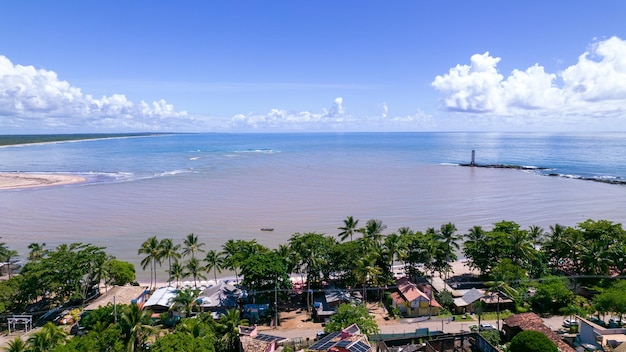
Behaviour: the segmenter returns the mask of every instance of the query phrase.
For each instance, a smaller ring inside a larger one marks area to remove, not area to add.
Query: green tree
[[[535,309],[540,312],[549,312],[556,313],[562,308],[567,306],[572,303],[574,296],[573,292],[568,287],[569,281],[565,278],[552,276],[544,278],[541,282],[536,285],[536,293],[532,296],[531,301],[532,304]]]
[[[64,343],[67,337],[67,335],[61,328],[56,326],[52,323],[48,321],[39,331],[35,332],[29,337],[27,341],[29,346],[29,352],[46,352],[54,349],[55,347]]]
[[[112,285],[117,285],[122,286],[134,282],[136,277],[135,274],[135,269],[133,264],[128,262],[122,261],[115,259],[113,259],[105,263],[105,269],[107,270],[111,286]]]
[[[345,241],[349,236],[351,242],[354,234],[358,232],[358,228],[357,228],[359,220],[357,219],[355,220],[352,216],[348,216],[347,218],[343,220],[344,226],[337,228],[342,231],[338,234],[338,235],[341,241]]]
[[[30,251],[28,256],[28,260],[33,261],[34,261],[38,260],[46,256],[48,251],[48,250],[44,248],[46,247],[46,243],[32,243],[27,246]]]
[[[122,329],[122,333],[124,337],[124,341],[129,352],[138,351],[144,344],[149,336],[153,334],[156,330],[151,324],[151,316],[152,312],[148,310],[141,310],[137,304],[130,304],[121,314],[120,325]]]
[[[175,260],[170,269],[168,272],[169,277],[169,281],[175,280],[176,282],[176,288],[180,287],[180,282],[186,275],[185,267],[178,262],[178,260]]]
[[[204,252],[202,248],[205,244],[201,242],[199,242],[198,236],[193,234],[194,233],[191,233],[187,235],[187,236],[184,240],[183,245],[184,243],[184,249],[182,253],[185,257],[191,253],[192,259],[195,258],[195,254],[197,253]]]
[[[209,250],[203,261],[206,263],[205,269],[208,272],[213,271],[214,275],[214,279],[217,283],[217,272],[221,272],[221,268],[222,270],[224,263],[223,255],[215,250]]]
[[[167,239],[162,239],[159,243],[159,253],[158,257],[162,259],[168,259],[168,274],[172,268],[172,259],[177,260],[181,258],[181,254],[179,253],[180,245],[178,244],[174,244],[173,239],[169,238],[165,238]],[[168,275],[168,286],[170,282],[170,277]]]
[[[150,351],[155,352],[176,352],[180,351],[193,352],[212,352],[216,351],[215,346],[215,342],[213,339],[206,337],[195,337],[191,335],[180,332],[176,332],[171,334],[168,334],[156,340],[154,344],[151,346]]]
[[[197,288],[197,282],[199,278],[203,279],[207,278],[202,274],[202,267],[199,260],[197,258],[193,257],[187,261],[187,262],[185,266],[186,272],[186,274],[192,276],[194,281],[194,288],[198,289]]]
[[[227,351],[236,351],[239,344],[239,326],[247,326],[249,322],[245,319],[241,319],[239,310],[235,309],[230,309],[220,318],[219,323],[219,329],[221,336],[222,341],[225,343]]]
[[[335,315],[332,315],[329,322],[325,325],[324,330],[326,333],[331,332],[340,331],[353,324],[357,325],[362,333],[368,336],[379,332],[378,326],[373,316],[370,315],[366,305],[345,304],[345,303],[340,305]]]
[[[156,284],[156,270],[157,264],[161,264],[161,256],[160,258],[161,251],[160,244],[156,237],[157,236],[153,236],[143,242],[137,254],[143,254],[147,255],[141,260],[142,269],[146,270],[146,267],[150,266],[151,275],[150,288],[151,290]]]
[[[173,305],[171,309],[176,310],[181,313],[183,317],[187,317],[191,315],[193,311],[199,291],[194,289],[186,288],[178,290],[177,294],[173,299]]]
[[[512,340],[508,349],[509,352],[558,352],[557,345],[548,338],[547,336],[540,332],[532,330],[527,330],[517,334]]]

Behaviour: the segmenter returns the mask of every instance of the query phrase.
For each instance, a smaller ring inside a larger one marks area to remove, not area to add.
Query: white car
[[[486,323],[481,323],[479,327],[480,332],[481,331],[496,330],[496,327],[494,325]]]
[[[563,327],[568,328],[571,326],[577,326],[578,324],[578,322],[576,320],[572,319],[565,319],[563,322]]]

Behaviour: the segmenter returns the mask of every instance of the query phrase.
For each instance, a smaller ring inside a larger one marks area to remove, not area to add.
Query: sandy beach
[[[84,177],[73,175],[49,174],[25,173],[0,173],[0,190],[26,188],[41,187],[63,185],[79,183],[86,181]]]

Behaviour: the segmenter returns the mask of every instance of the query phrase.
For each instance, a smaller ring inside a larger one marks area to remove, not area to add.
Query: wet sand
[[[64,185],[79,183],[86,181],[84,177],[73,175],[49,174],[27,173],[0,173],[0,190],[40,187]]]

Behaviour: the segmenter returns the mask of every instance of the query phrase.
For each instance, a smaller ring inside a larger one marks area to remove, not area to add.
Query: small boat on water
[[[274,231],[274,228],[261,228],[261,231]]]

